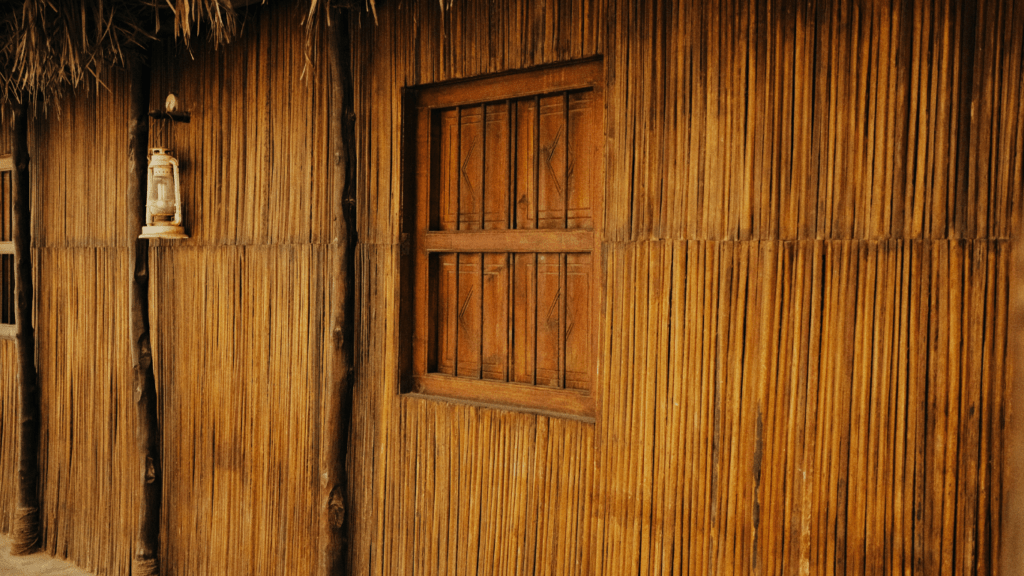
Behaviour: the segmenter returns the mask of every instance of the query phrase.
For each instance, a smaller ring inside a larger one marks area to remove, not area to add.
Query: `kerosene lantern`
[[[163,148],[151,148],[148,169],[148,178],[146,212],[146,223],[139,238],[154,238],[177,239],[187,238],[182,223],[179,164],[171,151]]]

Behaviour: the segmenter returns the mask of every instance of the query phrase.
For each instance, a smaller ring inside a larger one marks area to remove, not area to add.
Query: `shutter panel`
[[[417,278],[413,299],[417,349],[412,351],[417,391],[520,406],[530,397],[519,385],[529,385],[544,402],[576,407],[567,411],[592,416],[593,403],[552,396],[540,389],[588,394],[593,384],[596,299],[595,250],[600,246],[594,233],[603,182],[603,107],[595,78],[601,67],[595,61],[574,74],[532,73],[535,77],[555,77],[572,89],[554,88],[532,95],[523,95],[526,83],[518,77],[486,80],[486,94],[495,96],[505,93],[515,97],[473,102],[472,81],[449,90],[458,97],[447,98],[445,86],[427,89],[412,101],[419,102],[415,160],[414,210],[430,212],[417,215],[414,255]],[[543,408],[540,400],[528,400],[527,407]]]

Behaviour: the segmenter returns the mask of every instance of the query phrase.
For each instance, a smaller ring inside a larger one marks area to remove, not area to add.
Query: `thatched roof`
[[[230,41],[237,30],[235,5],[253,3],[245,0],[0,0],[0,107],[13,102],[45,103],[66,90],[76,88],[89,79],[98,79],[107,66],[125,64],[133,55],[144,51],[144,44],[168,33],[186,44],[199,35],[208,38],[218,45]],[[308,31],[324,20],[328,9],[335,3],[328,0],[309,0],[310,8],[305,23]],[[367,0],[367,7],[372,9],[374,0]]]

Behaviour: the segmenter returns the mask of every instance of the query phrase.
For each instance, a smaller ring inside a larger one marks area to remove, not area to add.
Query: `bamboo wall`
[[[11,471],[17,470],[18,438],[18,385],[16,368],[17,358],[17,350],[14,340],[0,339],[0,471],[4,471],[0,476],[0,532],[7,533],[11,532],[16,501],[17,487],[15,474]],[[9,155],[11,151],[11,136],[10,115],[0,115],[0,155]]]
[[[153,53],[152,109],[160,109],[169,90],[193,116],[190,124],[151,123],[150,146],[169,146],[180,153],[188,240],[151,242],[151,317],[163,439],[162,573],[167,574],[311,574],[315,572],[321,387],[325,377],[323,342],[327,328],[330,259],[336,257],[336,221],[328,188],[326,60],[306,64],[301,6],[250,7],[241,39],[220,50],[198,41],[191,52],[166,45]],[[31,127],[38,359],[42,396],[41,470],[43,550],[101,574],[128,574],[138,516],[139,476],[128,325],[128,244],[136,233],[125,229],[127,86],[123,72],[103,79],[105,86],[65,98]],[[9,530],[15,497],[17,396],[14,343],[0,341],[0,530]],[[0,151],[9,148],[6,129],[0,136]]]
[[[584,574],[990,572],[1000,544],[1010,238],[1018,235],[1024,127],[1021,92],[1024,10],[1010,2],[792,2],[617,0],[455,2],[449,12],[425,1],[378,4],[377,14],[354,17],[358,169],[359,368],[351,443],[353,565],[359,574],[460,573]],[[189,240],[152,244],[152,324],[163,433],[162,565],[165,574],[311,574],[315,567],[320,417],[337,218],[328,186],[326,62],[303,59],[302,7],[279,2],[251,10],[240,41],[215,51],[200,42],[190,53],[166,47],[155,53],[151,109],[173,90],[193,121],[170,128],[154,121],[151,142],[180,152]],[[585,57],[603,54],[607,81],[604,282],[597,424],[397,396],[398,313],[402,87]],[[70,98],[32,127],[39,372],[43,395],[43,531],[46,550],[103,574],[127,574],[138,499],[127,326],[127,241],[123,224],[127,87],[116,73],[104,89]],[[14,470],[14,344],[0,340],[0,468]],[[13,504],[13,475],[0,476],[0,530],[8,530]]]
[[[127,574],[137,516],[139,476],[135,442],[135,419],[128,340],[128,231],[124,225],[126,176],[123,155],[110,152],[125,149],[127,114],[125,76],[116,72],[103,79],[108,89],[93,89],[65,99],[56,107],[38,113],[30,129],[30,145],[33,210],[33,253],[35,276],[37,363],[41,393],[40,481],[42,549],[100,573]],[[16,388],[10,398],[18,400]]]
[[[155,55],[150,109],[160,109],[168,92],[176,93],[183,109],[193,114],[188,125],[151,121],[150,145],[175,149],[181,162],[187,241],[154,241],[152,255],[151,321],[153,327],[156,377],[160,391],[164,482],[161,533],[163,574],[315,574],[317,557],[321,398],[326,376],[330,258],[336,257],[337,224],[329,182],[327,114],[329,90],[326,58],[306,62],[302,3],[278,3],[251,9],[240,38],[226,47],[198,46],[191,52],[166,47]]]
[[[575,0],[566,2],[458,1],[443,16],[435,2],[385,3],[354,21],[361,289],[360,367],[351,455],[356,516],[353,560],[356,574],[503,573],[571,574],[790,573],[990,573],[999,547],[1007,361],[1008,239],[1017,231],[1021,198],[1023,8],[1011,2],[740,2]],[[398,396],[398,267],[401,194],[401,87],[603,54],[606,70],[605,270],[597,424],[584,423]]]

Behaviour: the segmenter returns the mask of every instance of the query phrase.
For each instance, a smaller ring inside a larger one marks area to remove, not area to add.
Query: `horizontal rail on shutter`
[[[16,336],[16,326],[12,324],[0,324],[0,339],[14,339]]]
[[[13,164],[13,160],[11,156],[4,156],[0,158],[0,172],[7,171],[12,171],[14,167]]]
[[[14,242],[0,242],[0,254],[14,254]]]
[[[460,81],[417,88],[416,108],[438,108],[503,100],[566,91],[599,87],[603,81],[604,71],[601,59],[569,66],[560,66],[544,68],[508,75],[503,75],[469,81]]]
[[[488,407],[573,418],[593,423],[595,418],[595,404],[593,396],[588,392],[577,390],[552,388],[522,384],[453,377],[431,373],[413,377],[415,394],[438,399],[460,401]]]
[[[553,253],[589,252],[594,248],[593,232],[587,231],[543,230],[523,230],[513,231],[490,231],[426,232],[422,247],[429,252],[444,252]]]

